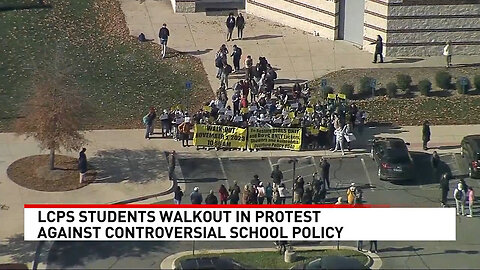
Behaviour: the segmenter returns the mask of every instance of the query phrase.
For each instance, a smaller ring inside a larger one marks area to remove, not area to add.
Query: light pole
[[[299,159],[295,158],[290,158],[288,162],[289,163],[293,164],[293,170],[292,187],[292,204],[294,204],[294,199],[295,185],[296,169],[296,164],[298,163]]]

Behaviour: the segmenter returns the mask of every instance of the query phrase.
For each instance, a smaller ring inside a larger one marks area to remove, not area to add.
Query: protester
[[[271,178],[273,179],[274,187],[276,186],[274,185],[280,185],[283,179],[283,173],[280,171],[279,166],[280,165],[274,165],[273,168],[273,170],[271,174]]]
[[[347,190],[346,195],[347,193],[347,198],[348,204],[349,204],[353,205],[355,202],[355,194],[356,190],[355,183],[351,183],[351,185]]]
[[[212,190],[211,189],[205,200],[205,204],[215,205],[218,204],[218,200],[216,196],[214,195],[214,191]]]
[[[304,204],[312,204],[313,202],[313,191],[312,187],[310,183],[309,183],[305,186],[304,190],[303,195],[301,199],[301,203]]]
[[[230,192],[230,196],[227,198],[230,200],[230,204],[238,204],[238,203],[240,199],[240,195],[239,191],[235,190],[231,191],[233,192]]]
[[[173,181],[175,179],[175,175],[176,159],[176,153],[174,150],[170,152],[168,156],[168,164],[169,176],[169,180]]]
[[[238,39],[243,39],[243,30],[245,26],[245,20],[242,14],[243,13],[239,13],[236,19],[236,25],[238,33]]]
[[[244,188],[242,200],[243,205],[244,204],[250,204],[251,200],[252,194],[250,194],[250,190],[248,185],[245,185]]]
[[[194,187],[193,191],[190,195],[190,199],[192,204],[202,204],[203,200],[202,194],[199,191],[199,187]]]
[[[184,194],[180,187],[181,186],[176,186],[176,187],[174,191],[174,204],[181,204],[182,196],[183,198]]]
[[[182,123],[178,126],[178,130],[179,130],[181,135],[182,145],[184,147],[189,147],[189,141],[190,133],[192,128],[192,124],[190,122],[190,117],[186,117],[184,122]]]
[[[148,114],[144,116],[143,121],[146,127],[146,132],[145,137],[146,139],[150,139],[150,135],[153,135],[154,127],[154,121],[156,117],[156,112],[154,107],[151,107]]]
[[[363,192],[361,188],[360,187],[356,187],[355,190],[355,194],[354,205],[361,204],[362,204],[363,200]]]
[[[233,187],[232,185],[229,189],[229,193],[231,194],[236,191],[239,195],[241,190],[240,187],[238,185],[237,181],[234,181]]]
[[[321,167],[322,179],[326,184],[328,189],[330,189],[329,174],[330,164],[327,160],[326,158],[322,157],[321,162]]]
[[[433,170],[434,176],[435,179],[437,177],[438,169],[440,161],[440,157],[436,151],[435,150],[432,154],[431,161],[431,165]]]
[[[224,65],[221,73],[220,78],[221,87],[223,87],[226,89],[228,89],[229,88],[228,83],[228,77],[232,71],[232,67],[228,64],[224,63]]]
[[[463,187],[461,183],[458,183],[457,187],[454,191],[454,194],[453,194],[456,204],[456,209],[457,215],[465,215],[464,207],[465,205],[465,193],[463,189]]]
[[[82,148],[82,149],[79,154],[78,164],[78,168],[80,175],[79,182],[80,184],[86,181],[86,172],[88,171],[87,158],[85,152],[86,152],[86,148]]]
[[[452,48],[451,41],[447,41],[446,45],[443,50],[443,54],[446,58],[446,66],[447,68],[451,67],[452,53]]]
[[[245,60],[245,64],[246,74],[245,80],[248,82],[253,79],[253,60],[251,56],[249,55],[248,55]]]
[[[167,44],[169,36],[169,31],[165,23],[162,26],[162,27],[159,32],[160,45],[162,46],[162,58],[166,58]]]
[[[166,137],[170,135],[171,129],[171,120],[169,116],[169,114],[167,110],[163,110],[163,112],[160,116],[162,137]]]
[[[342,153],[342,155],[345,155],[343,146],[344,136],[344,131],[342,127],[340,126],[334,131],[336,141],[335,146],[335,147],[332,152],[335,152],[340,149]]]
[[[424,150],[428,150],[427,144],[430,140],[430,136],[431,136],[429,123],[428,121],[424,121],[422,129],[422,136],[423,148]]]
[[[263,182],[260,182],[258,186],[257,187],[257,200],[259,205],[263,204],[264,200],[265,200],[266,192],[264,185],[263,187]]]
[[[266,188],[265,189],[265,197],[267,201],[267,204],[272,204],[273,192],[273,188],[271,184],[272,183],[268,183]]]
[[[302,176],[297,176],[294,183],[294,196],[293,203],[302,203],[302,199],[304,191],[304,180]]]
[[[231,56],[232,58],[233,56],[234,73],[238,72],[240,69],[240,62],[242,54],[242,52],[241,48],[236,45],[233,45],[233,50]]]
[[[469,185],[467,195],[469,203],[469,215],[466,217],[473,217],[473,206],[475,198],[474,189],[470,186]]]
[[[224,185],[225,184],[221,184],[220,188],[219,189],[220,204],[227,204],[229,195],[228,191]]]
[[[375,47],[374,58],[373,63],[377,63],[377,57],[379,54],[380,58],[380,63],[383,63],[383,41],[381,36],[379,35],[377,35],[377,40],[369,44],[374,45],[375,45]]]
[[[285,204],[286,200],[286,196],[287,197],[289,192],[288,191],[283,183],[282,183],[280,184],[279,184],[278,188],[279,204]]]
[[[230,41],[232,38],[232,34],[236,24],[234,14],[232,13],[230,13],[226,21],[227,31],[227,41]]]
[[[449,183],[450,177],[448,173],[444,173],[441,178],[440,180],[441,198],[441,205],[442,207],[446,207],[447,203],[447,199],[449,188]]]

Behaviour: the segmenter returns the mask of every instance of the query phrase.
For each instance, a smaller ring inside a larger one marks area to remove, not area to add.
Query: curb
[[[235,253],[250,252],[264,252],[277,251],[277,248],[249,248],[245,249],[229,249],[207,250],[199,250],[195,252],[200,255],[207,254]],[[160,269],[175,269],[175,264],[178,259],[185,256],[193,254],[191,251],[183,251],[171,255],[167,257],[162,261],[160,265]],[[368,253],[370,254],[362,253],[368,258],[368,262],[364,265],[370,269],[380,269],[382,265],[382,260],[377,254],[373,253]],[[317,247],[307,246],[297,246],[293,249],[297,251],[320,250],[324,250],[337,249],[337,246],[321,246]],[[357,247],[345,246],[339,246],[340,249],[353,250],[357,251]]]

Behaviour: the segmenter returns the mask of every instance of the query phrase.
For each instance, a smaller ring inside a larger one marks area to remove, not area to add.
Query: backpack
[[[148,114],[144,116],[142,120],[143,124],[146,125],[147,125],[148,119],[149,114],[148,116]]]
[[[219,56],[218,54],[215,60],[215,65],[218,69],[219,68],[223,67],[222,58],[222,57],[219,53]]]
[[[461,200],[463,199],[462,190],[461,190],[457,188],[455,194],[455,199],[457,200]]]
[[[232,67],[231,66],[227,64],[225,68],[225,72],[226,74],[230,74],[232,71]]]
[[[264,190],[266,189],[262,188],[260,189],[258,189],[258,196],[261,197],[265,197],[265,191]]]

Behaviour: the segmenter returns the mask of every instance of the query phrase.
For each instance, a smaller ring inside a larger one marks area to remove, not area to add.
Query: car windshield
[[[405,145],[405,144],[397,142],[394,143],[390,145],[391,147],[387,149],[385,156],[386,161],[392,163],[405,163],[409,162],[409,159],[408,150]]]

